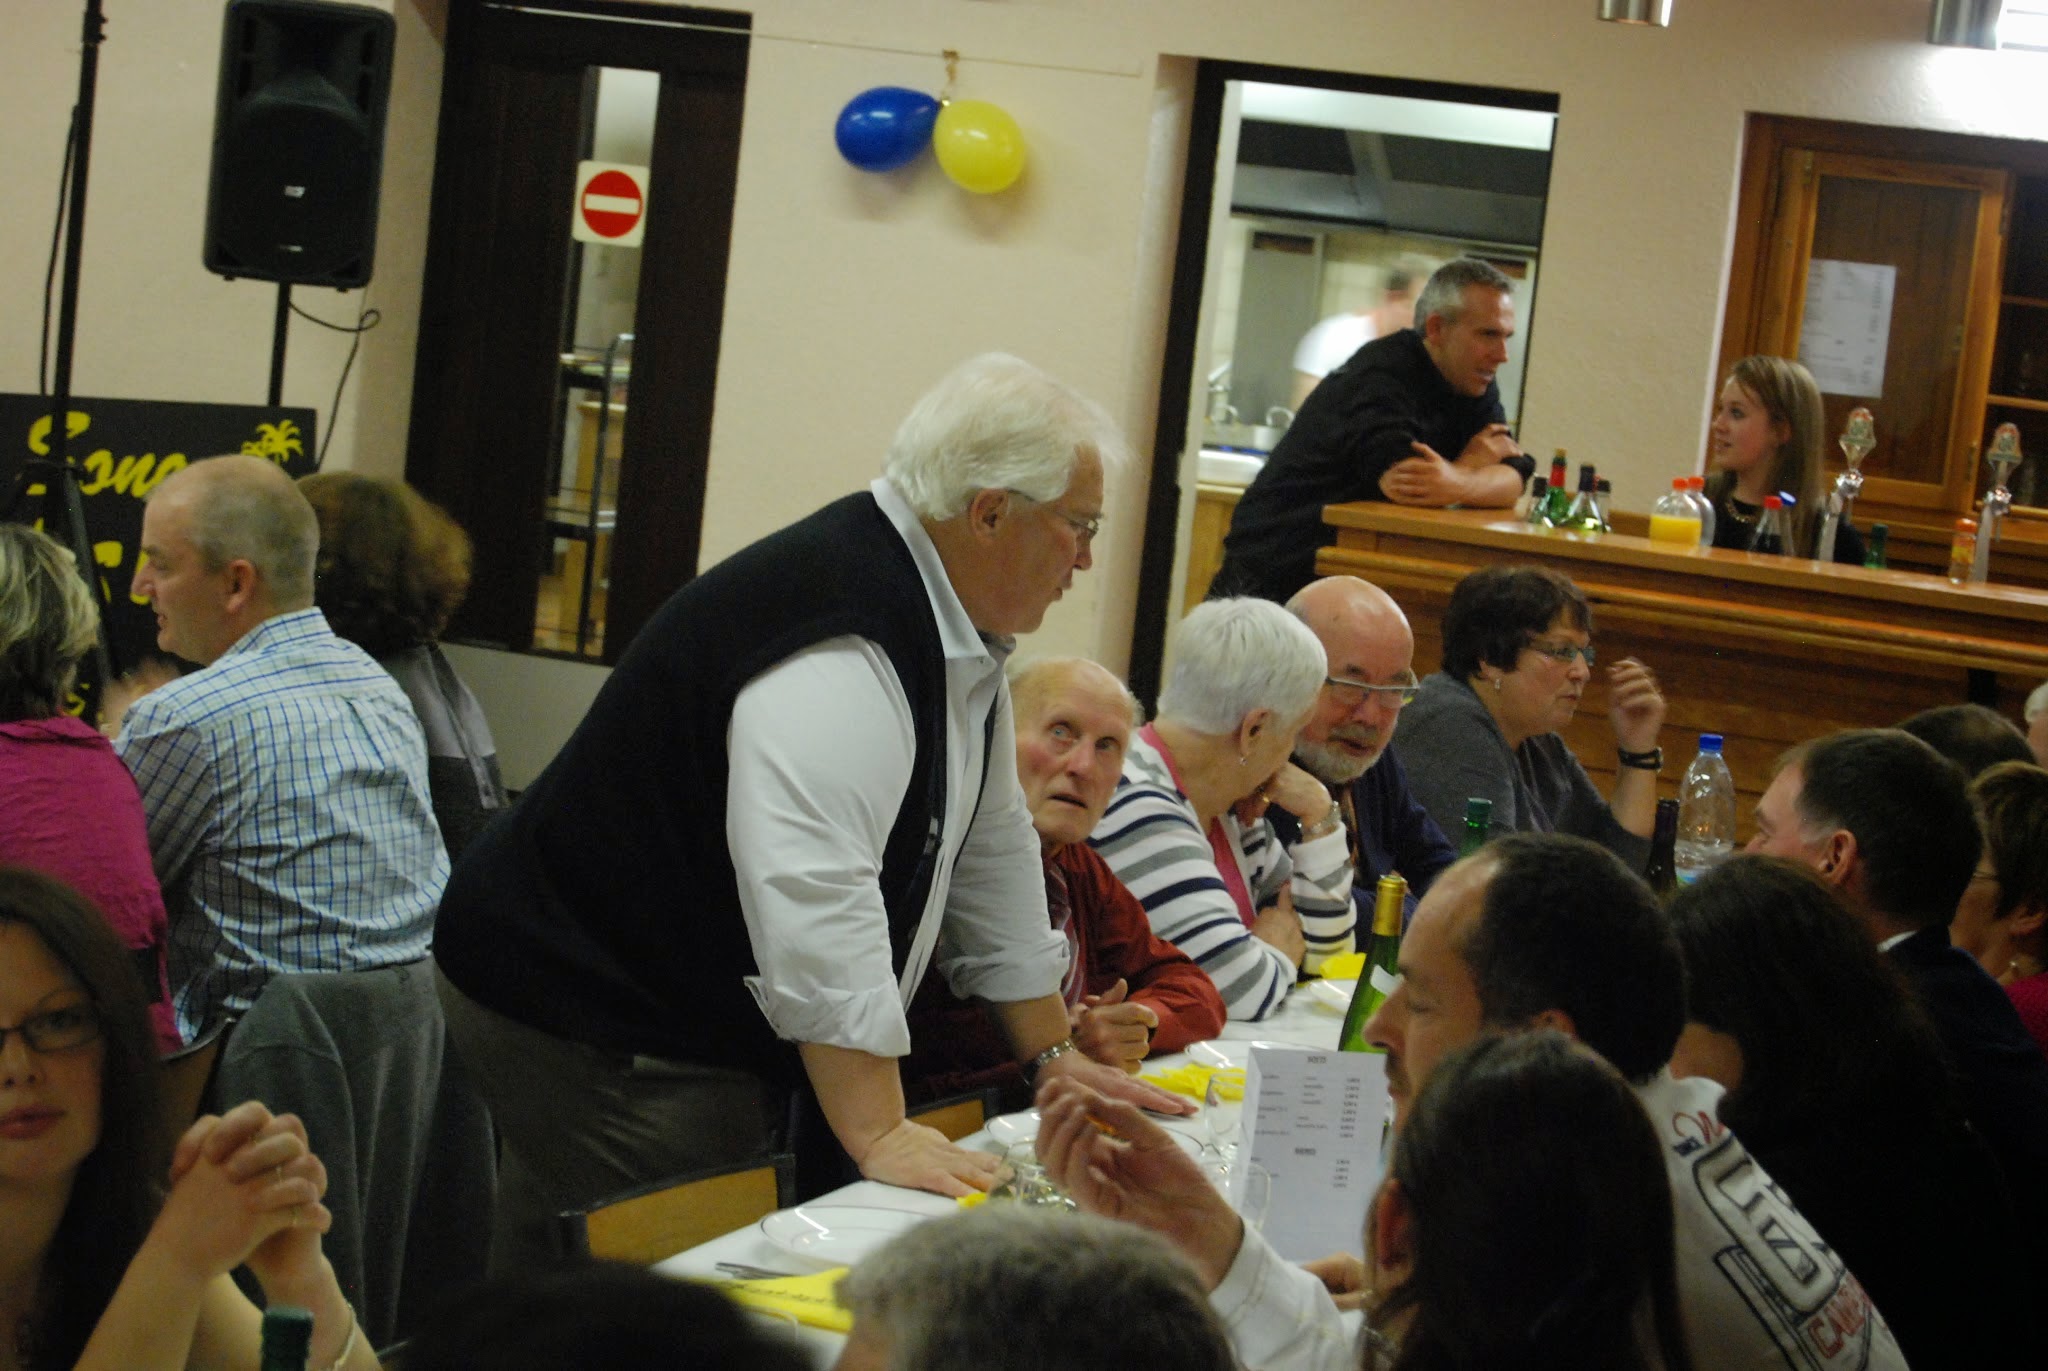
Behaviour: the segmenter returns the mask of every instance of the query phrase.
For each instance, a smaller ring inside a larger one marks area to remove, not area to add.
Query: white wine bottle
[[[1407,881],[1397,874],[1382,876],[1377,883],[1371,946],[1346,1013],[1339,1037],[1339,1050],[1375,1052],[1384,1050],[1367,1042],[1364,1031],[1369,1020],[1395,986],[1398,976],[1398,957],[1402,934]]]

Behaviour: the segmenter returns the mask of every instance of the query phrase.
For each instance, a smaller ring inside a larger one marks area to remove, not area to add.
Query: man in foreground
[[[1326,541],[1321,512],[1327,504],[1370,500],[1424,507],[1513,505],[1533,468],[1507,429],[1495,377],[1516,327],[1510,280],[1482,260],[1461,257],[1434,273],[1416,303],[1415,326],[1368,343],[1318,385],[1236,507],[1211,596],[1252,594],[1282,602],[1314,576],[1315,550]]]
[[[1501,839],[1444,873],[1417,909],[1399,956],[1402,981],[1367,1026],[1367,1037],[1387,1053],[1396,1129],[1438,1060],[1485,1033],[1554,1027],[1601,1054],[1632,1083],[1656,1129],[1672,1184],[1679,1292],[1694,1363],[1703,1368],[1904,1368],[1896,1342],[1854,1278],[1715,1116],[1720,1087],[1702,1079],[1674,1080],[1665,1068],[1684,1022],[1683,971],[1676,942],[1652,892],[1609,853],[1584,840],[1557,835],[1516,835]],[[1347,1255],[1316,1263],[1317,1275],[1289,1266],[1243,1224],[1171,1138],[1135,1110],[1059,1083],[1042,1091],[1038,1153],[1058,1181],[1087,1209],[1154,1228],[1194,1260],[1247,1365],[1332,1371],[1357,1364],[1330,1295],[1357,1295],[1363,1266]]]
[[[263,458],[238,455],[202,460],[167,478],[147,498],[133,593],[148,599],[158,618],[158,647],[204,668],[152,690],[127,708],[114,746],[136,778],[147,820],[153,861],[169,905],[168,973],[181,1032],[188,1038],[223,1016],[244,1013],[271,975],[366,970],[424,958],[449,865],[429,799],[425,739],[407,696],[373,658],[332,633],[312,597],[319,528],[313,510],[284,471]]]
[[[511,1243],[543,1248],[548,1216],[659,1178],[747,1160],[783,1145],[798,1151],[800,1189],[815,1193],[853,1175],[955,1195],[986,1187],[995,1161],[907,1120],[897,1059],[910,1050],[905,1004],[932,964],[958,994],[989,1002],[1017,1059],[1050,1076],[1073,1073],[1172,1113],[1188,1107],[1077,1052],[1059,992],[1066,944],[1048,923],[1037,841],[1016,778],[1003,659],[1090,562],[1107,461],[1121,444],[1101,409],[1029,364],[993,353],[962,364],[925,395],[898,429],[882,479],[713,567],[676,593],[634,640],[571,740],[530,789],[470,847],[449,886],[435,947],[451,1027],[505,1137],[499,1232]],[[783,1128],[798,1088],[799,1123]]]
[[[1213,982],[1191,959],[1153,933],[1146,912],[1086,841],[1116,789],[1130,732],[1138,724],[1140,706],[1122,682],[1104,667],[1085,659],[1065,658],[1038,662],[1017,673],[1011,683],[1018,776],[1038,839],[1051,925],[1065,937],[1070,958],[1062,988],[1076,1047],[1099,1062],[1133,1073],[1151,1053],[1176,1051],[1220,1032],[1226,1008]],[[912,1054],[903,1070],[916,1095],[937,1098],[973,1089],[1021,1087],[1021,1072],[984,1009],[957,1000],[930,974],[911,1009]]]

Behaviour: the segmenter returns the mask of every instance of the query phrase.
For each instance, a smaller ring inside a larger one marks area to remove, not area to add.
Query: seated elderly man
[[[2029,1232],[2048,1222],[2048,1066],[2009,999],[1968,953],[1952,945],[1949,926],[1983,853],[1981,834],[1962,772],[1927,744],[1896,728],[1838,732],[1789,751],[1756,808],[1757,831],[1746,850],[1804,861],[1837,889],[1870,938],[1903,975],[1937,1030],[1959,1081],[1965,1113],[1999,1159]]]
[[[1232,1371],[1230,1344],[1192,1269],[1166,1243],[1128,1226],[1059,1210],[993,1203],[973,1212],[920,1225],[863,1260],[839,1287],[840,1298],[854,1314],[854,1324],[837,1371],[1088,1371],[1105,1366],[1140,1371]]]
[[[1368,1039],[1385,1051],[1398,1131],[1405,1126],[1413,1101],[1439,1063],[1483,1034],[1551,1027],[1599,1053],[1630,1081],[1654,1125],[1671,1185],[1679,1298],[1694,1366],[1772,1371],[1801,1367],[1903,1371],[1906,1359],[1861,1285],[1717,1116],[1721,1087],[1703,1078],[1673,1078],[1667,1067],[1685,1019],[1684,974],[1677,939],[1649,887],[1591,842],[1561,835],[1510,835],[1447,870],[1418,907],[1400,950],[1401,980],[1366,1027]],[[1141,1112],[1064,1084],[1041,1090],[1037,1155],[1083,1207],[1160,1231],[1195,1262],[1246,1366],[1335,1371],[1359,1366],[1331,1295],[1358,1303],[1365,1270],[1354,1256],[1323,1259],[1309,1272],[1290,1267],[1224,1203],[1199,1166]]]
[[[1378,877],[1397,873],[1408,881],[1408,911],[1458,855],[1436,821],[1413,795],[1401,759],[1389,748],[1402,710],[1420,690],[1412,668],[1414,638],[1404,612],[1385,591],[1357,577],[1335,576],[1314,581],[1295,594],[1286,606],[1314,632],[1326,651],[1329,669],[1315,709],[1296,743],[1294,763],[1333,790],[1350,840],[1361,912],[1369,908]],[[1299,829],[1285,813],[1272,815],[1275,828],[1290,847],[1297,841]]]
[[[312,598],[318,530],[315,512],[282,469],[262,458],[236,455],[203,460],[167,478],[147,497],[133,593],[148,599],[157,616],[160,648],[204,668],[151,691],[127,709],[114,745],[139,786],[154,864],[169,902],[169,976],[180,1029],[187,1037],[220,1016],[245,1012],[272,974],[366,970],[424,958],[449,865],[431,807],[424,736],[405,693],[367,653],[334,635]]]
[[[1206,973],[1176,947],[1154,935],[1142,907],[1086,842],[1116,788],[1127,743],[1142,710],[1123,683],[1104,667],[1082,658],[1042,660],[1018,672],[1011,682],[1018,775],[1039,841],[1051,923],[1065,935],[1070,957],[1062,988],[1077,1048],[1099,1061],[1133,1073],[1151,1052],[1173,1052],[1218,1033],[1226,1019],[1221,997]],[[929,972],[910,1013],[912,1052],[904,1067],[906,1091],[915,1098],[934,1098],[995,1085],[1022,1096],[1024,1077],[997,1025],[980,1005],[956,1000],[938,976]]]

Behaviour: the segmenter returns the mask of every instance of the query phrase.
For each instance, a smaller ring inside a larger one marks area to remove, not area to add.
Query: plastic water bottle
[[[1712,502],[1704,495],[1705,481],[1704,476],[1694,475],[1688,479],[1688,492],[1699,512],[1701,523],[1699,546],[1712,548],[1716,527],[1716,516]]]
[[[1733,780],[1722,754],[1722,735],[1707,733],[1700,735],[1699,750],[1680,783],[1678,832],[1675,847],[1675,866],[1678,883],[1689,884],[1732,854],[1735,829],[1735,801]]]

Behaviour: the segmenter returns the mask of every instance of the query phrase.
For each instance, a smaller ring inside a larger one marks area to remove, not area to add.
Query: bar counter
[[[1595,536],[1532,529],[1499,510],[1421,510],[1373,503],[1328,506],[1323,513],[1337,540],[1318,554],[1318,573],[1357,575],[1384,588],[1402,605],[1415,629],[1417,673],[1435,670],[1441,654],[1438,625],[1452,587],[1467,571],[1498,562],[1548,565],[1572,577],[1593,606],[1595,640],[1603,663],[1634,655],[1654,670],[1669,702],[1661,792],[1672,795],[1702,731],[1721,732],[1738,791],[1739,832],[1748,835],[1752,809],[1778,755],[1793,744],[1843,727],[1886,726],[1929,706],[1978,700],[2017,720],[2026,693],[2048,676],[2048,591],[1996,584],[1962,587],[1923,573],[1816,564],[1807,560],[1710,549],[1679,549],[1624,532]],[[1565,737],[1605,790],[1615,769],[1614,742],[1606,718],[1605,673],[1598,668]],[[1616,515],[1623,528],[1644,526],[1643,516]]]

